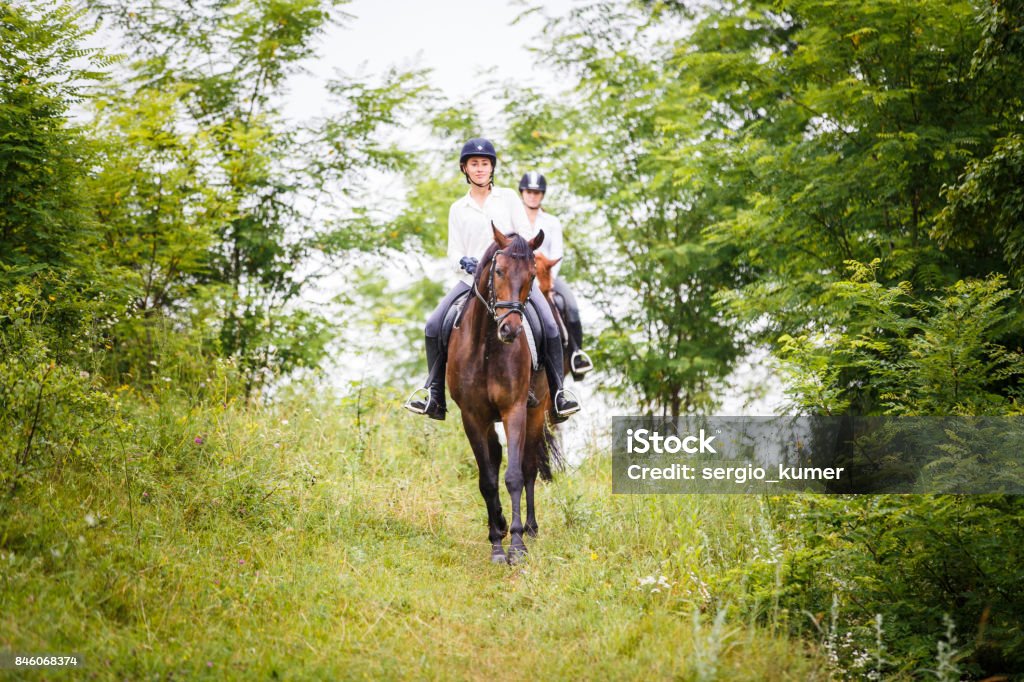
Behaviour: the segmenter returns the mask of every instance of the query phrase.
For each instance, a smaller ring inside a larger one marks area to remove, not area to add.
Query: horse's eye
[[[495,274],[500,277],[504,277],[504,273],[502,269],[498,268],[495,269]]]

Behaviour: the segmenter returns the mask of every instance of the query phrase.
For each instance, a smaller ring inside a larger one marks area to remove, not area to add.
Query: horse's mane
[[[511,240],[508,246],[503,251],[504,255],[514,258],[530,258],[533,252],[527,240],[517,233],[513,233],[510,237]],[[491,260],[496,252],[500,247],[498,243],[494,240],[484,253],[479,262],[481,266],[476,269],[475,278],[478,289],[482,283],[480,280],[486,264],[489,265]]]

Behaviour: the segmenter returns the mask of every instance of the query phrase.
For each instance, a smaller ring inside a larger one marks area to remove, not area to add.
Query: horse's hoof
[[[508,563],[507,558],[504,552],[492,552],[490,559],[491,564],[504,564]]]
[[[539,528],[536,526],[528,526],[524,529],[527,535],[532,538],[536,538],[539,532]]]
[[[527,556],[528,552],[524,544],[518,547],[510,547],[508,554],[508,559],[507,561],[509,565],[516,565]]]

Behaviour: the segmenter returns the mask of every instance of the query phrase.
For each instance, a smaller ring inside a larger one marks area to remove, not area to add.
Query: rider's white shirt
[[[519,196],[511,189],[493,187],[482,208],[468,193],[452,204],[449,214],[447,257],[452,267],[466,284],[472,284],[472,276],[461,269],[459,262],[463,257],[468,256],[480,259],[493,240],[491,222],[506,235],[515,232],[530,240],[536,233],[536,229],[531,226]]]
[[[564,258],[563,231],[561,221],[556,217],[546,212],[541,208],[538,212],[534,226],[534,230],[543,230],[545,236],[542,244],[538,250],[551,260]],[[553,269],[553,275],[556,279],[561,266],[560,261]]]

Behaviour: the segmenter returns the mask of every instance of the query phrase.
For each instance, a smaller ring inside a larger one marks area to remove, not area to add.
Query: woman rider
[[[426,397],[413,399],[424,389],[417,390],[404,405],[410,411],[443,421],[446,412],[445,385],[446,358],[439,341],[443,319],[448,309],[460,295],[470,290],[478,260],[493,241],[491,222],[503,233],[516,232],[529,240],[535,233],[528,220],[522,202],[513,190],[492,186],[497,159],[493,143],[483,138],[473,138],[463,145],[459,161],[460,169],[470,187],[466,195],[453,203],[449,212],[447,259],[460,279],[429,316],[425,330],[426,351],[429,374],[425,387]],[[551,417],[554,422],[561,422],[580,409],[579,403],[563,390],[563,366],[558,328],[550,309],[535,283],[530,293],[530,299],[541,320],[545,339],[543,359],[551,392],[554,397]]]
[[[582,348],[583,337],[582,326],[578,304],[572,292],[564,280],[558,274],[564,254],[562,225],[560,219],[541,208],[547,189],[546,177],[535,170],[523,174],[519,184],[519,190],[529,220],[535,231],[543,229],[545,237],[539,251],[553,261],[560,261],[552,267],[553,288],[555,293],[560,296],[564,302],[564,316],[569,338],[568,342],[572,351],[570,358],[570,369],[575,379],[580,380],[587,373],[593,369],[593,364],[586,352]]]

